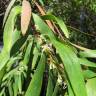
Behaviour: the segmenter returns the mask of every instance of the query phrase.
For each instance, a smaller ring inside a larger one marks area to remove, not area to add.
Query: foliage
[[[96,47],[95,43],[96,41],[95,32],[96,28],[95,24],[96,26],[96,1],[94,0],[70,0],[72,1],[68,0],[48,0],[47,3],[45,1],[45,6],[47,10],[48,13],[50,13],[50,12],[55,15],[61,17],[65,22],[67,26],[70,31],[71,35],[69,36],[71,37],[70,40],[75,43],[79,45],[80,45],[90,48],[95,49]],[[90,42],[90,46],[89,44]]]
[[[15,0],[11,2],[10,3],[5,14],[5,18],[3,24],[4,29],[4,33],[3,38],[4,46],[1,53],[0,54],[0,96],[95,96],[96,92],[95,93],[96,87],[94,86],[96,79],[96,74],[95,70],[96,66],[95,62],[92,62],[91,59],[96,57],[96,50],[93,50],[82,47],[72,43],[70,40],[70,31],[69,29],[63,21],[63,20],[56,16],[49,13],[46,13],[44,8],[41,5],[45,6],[43,0],[39,0],[38,2],[34,1],[20,0]],[[33,10],[34,8],[35,6],[35,10]],[[78,0],[79,3],[81,4]],[[24,15],[27,14],[26,16]]]

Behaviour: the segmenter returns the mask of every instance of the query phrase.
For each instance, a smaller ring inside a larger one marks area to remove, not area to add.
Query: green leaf
[[[26,37],[22,37],[18,39],[12,47],[11,49],[10,56],[12,56],[17,53],[24,44],[28,42],[26,42]]]
[[[46,96],[52,96],[54,88],[53,83],[51,70],[50,69],[48,81],[47,90]]]
[[[65,70],[67,73],[69,79],[72,87],[74,91],[74,92],[76,95],[77,96],[87,96],[86,91],[84,80],[84,78],[83,78],[80,66],[78,59],[76,55],[72,49],[71,48],[71,47],[66,44],[64,44],[57,42],[55,45],[56,48],[58,53],[60,56],[63,62],[65,69]]]
[[[69,95],[67,96],[74,96],[74,93],[72,88],[69,82],[68,83],[68,93]]]
[[[13,33],[12,36],[14,39],[11,40],[13,40],[12,44],[13,46],[15,42],[21,37],[20,33],[22,32],[20,31],[16,28]]]
[[[40,54],[38,49],[37,48],[36,46],[33,51],[33,56],[34,54],[32,62],[32,69],[34,69],[36,65],[37,59],[38,61],[39,54]]]
[[[3,27],[5,23],[9,14],[12,7],[16,1],[17,0],[11,0],[6,10],[5,15],[3,21]]]
[[[69,33],[67,28],[65,24],[62,19],[58,18],[53,15],[49,14],[51,15],[44,15],[42,18],[45,20],[52,20],[56,21],[60,28],[61,28],[62,32],[64,32],[65,35],[68,39],[69,37]]]
[[[22,83],[23,83],[21,78],[21,74],[22,73],[18,74],[18,86],[19,92],[21,95],[22,89]]]
[[[46,25],[40,17],[34,14],[33,13],[33,18],[35,23],[37,27],[41,33],[42,34],[44,34],[48,36],[51,42],[54,46],[56,49],[56,50],[60,57],[63,62],[65,70],[68,76],[68,80],[69,79],[74,92],[76,96],[87,96],[86,91],[84,80],[81,70],[81,67],[78,59],[72,48],[68,45],[67,44],[63,44],[57,41],[53,33],[50,28]]]
[[[45,55],[42,53],[41,57],[36,70],[33,76],[28,88],[26,92],[25,96],[40,96],[40,93],[42,85],[43,75],[45,68]]]
[[[15,62],[21,59],[21,57],[17,55],[16,57],[11,57],[8,62],[6,66],[6,71],[9,71],[13,64],[17,63]]]
[[[13,44],[14,44],[13,40],[14,42],[14,36],[13,38],[14,30],[14,29],[16,18],[21,12],[21,7],[19,6],[17,6],[13,8],[10,13],[6,22],[4,29],[3,41],[4,43],[4,50],[7,50],[5,51],[10,52],[10,50]],[[16,32],[15,36],[17,34]]]
[[[96,96],[96,78],[91,78],[93,79],[89,79],[86,84],[87,91],[88,95],[86,96]]]
[[[23,62],[23,64],[26,64],[24,65],[28,64],[30,58],[31,52],[31,50],[33,41],[34,40],[30,41],[26,50]]]
[[[0,93],[0,96],[4,96],[3,95],[5,91],[5,88],[3,88]]]
[[[4,29],[4,33],[3,38],[4,46],[2,51],[0,55],[0,71],[3,70],[3,74],[1,71],[0,73],[2,73],[2,75],[0,75],[0,77],[1,79],[4,74],[6,72],[4,71],[5,69],[5,64],[6,66],[8,59],[9,61],[9,56],[10,52],[9,54],[11,48],[14,43],[18,38],[17,33],[19,32],[15,33],[17,32],[14,33],[14,30],[15,20],[18,14],[20,14],[21,8],[20,6],[15,6],[17,7],[14,7],[10,13],[10,14],[6,22]]]
[[[96,58],[96,50],[88,50],[84,51],[82,51],[78,54],[82,57],[87,57],[92,58]]]
[[[15,72],[16,74],[16,69],[14,69],[10,71],[6,74],[5,75],[2,80],[3,81],[4,81],[14,74]]]
[[[90,61],[85,58],[79,58],[79,60],[80,64],[90,67],[96,67],[96,63]]]
[[[17,96],[18,92],[18,79],[16,75],[15,74],[14,79],[13,88],[14,96]]]
[[[9,95],[12,96],[13,96],[13,91],[12,86],[12,82],[10,81],[8,85]]]
[[[59,86],[58,81],[55,86],[54,91],[52,95],[53,96],[58,96],[58,92],[60,87]]]
[[[39,0],[39,1],[43,6],[44,4],[43,0]]]
[[[85,79],[89,79],[95,77],[96,77],[96,73],[90,70],[86,70],[82,72],[84,73],[83,74]]]
[[[6,53],[4,59],[3,57],[1,62],[0,60],[0,72],[2,69],[5,65],[5,63],[6,65],[9,59],[9,57]]]

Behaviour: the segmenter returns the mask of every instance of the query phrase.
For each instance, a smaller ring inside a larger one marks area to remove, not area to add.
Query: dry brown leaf
[[[30,21],[31,17],[31,7],[30,3],[26,0],[23,0],[22,5],[21,19],[21,30],[23,35],[25,35],[27,31]]]

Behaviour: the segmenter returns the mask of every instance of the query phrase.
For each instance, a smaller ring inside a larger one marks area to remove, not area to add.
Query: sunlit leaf
[[[64,33],[67,38],[69,38],[69,33],[67,28],[65,24],[61,19],[56,17],[53,15],[44,15],[42,18],[45,20],[51,20],[56,21],[59,26]]]
[[[45,55],[42,53],[41,57],[36,70],[29,85],[27,90],[25,96],[40,96],[40,93],[42,85],[43,75],[45,68]]]
[[[3,40],[4,44],[4,51],[5,49],[8,53],[9,52],[14,42],[13,42],[15,38],[13,38],[14,30],[15,23],[16,21],[16,17],[20,14],[21,10],[21,7],[19,6],[17,6],[13,8],[10,13],[5,25],[4,30]],[[16,32],[15,36],[17,34]]]
[[[96,58],[96,50],[84,50],[86,51],[82,51],[78,54],[82,57],[87,57],[92,58]]]
[[[33,16],[35,23],[39,30],[40,30],[41,34],[43,34],[47,35],[52,43],[56,49],[56,50],[60,57],[63,62],[64,66],[68,76],[68,78],[70,81],[70,82],[75,94],[77,95],[75,96],[82,96],[80,95],[84,96],[87,96],[86,91],[84,80],[81,70],[80,64],[76,55],[73,50],[69,45],[60,43],[61,42],[57,41],[54,35],[47,25],[44,23],[42,19],[40,19],[40,17],[35,14],[33,14]]]
[[[68,81],[68,96],[74,96],[74,92],[72,88],[70,83]]]
[[[90,61],[85,58],[79,58],[79,60],[80,64],[91,67],[96,67],[96,63]]]
[[[83,74],[85,79],[89,79],[95,77],[96,77],[96,73],[90,70],[86,70],[82,72],[84,73]]]
[[[86,96],[96,96],[96,78],[92,78],[92,79],[87,80],[86,86],[88,95]]]
[[[9,14],[12,7],[16,1],[17,0],[11,0],[6,10],[3,21],[3,27],[5,23]]]

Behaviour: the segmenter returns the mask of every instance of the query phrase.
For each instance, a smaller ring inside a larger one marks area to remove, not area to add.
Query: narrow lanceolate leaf
[[[50,70],[49,75],[47,88],[47,91],[46,96],[52,96],[54,88],[52,77],[52,75],[50,74],[52,74]]]
[[[14,30],[14,29],[16,18],[20,13],[21,11],[21,7],[19,6],[17,6],[13,8],[10,13],[5,25],[4,30],[4,34],[3,38],[4,44],[4,51],[5,49],[8,53],[9,52],[13,44],[13,42],[15,38],[13,38]],[[16,34],[17,34],[17,33],[16,32]]]
[[[64,21],[58,18],[53,15],[46,15],[42,17],[44,20],[52,20],[56,21],[60,28],[61,28],[62,32],[64,32],[64,34],[68,39],[69,37],[69,33],[67,28],[64,22],[62,22]]]
[[[80,64],[90,67],[96,67],[96,63],[90,61],[85,58],[79,58],[79,60]]]
[[[96,77],[96,73],[90,70],[86,70],[84,71],[83,72],[84,78],[86,79],[90,79],[94,77]]]
[[[60,88],[58,82],[57,82],[55,86],[54,91],[52,95],[53,96],[58,96],[58,93]]]
[[[13,96],[13,94],[12,83],[10,81],[8,85],[9,95],[12,96]]]
[[[36,70],[33,76],[28,88],[26,92],[25,96],[40,96],[40,93],[42,85],[43,75],[45,68],[45,56],[46,55],[42,54],[39,62]]]
[[[34,69],[36,65],[36,63],[38,60],[38,58],[40,54],[38,49],[36,48],[38,47],[35,47],[33,52],[33,56],[32,65],[32,69]]]
[[[86,57],[91,58],[96,58],[96,50],[84,50],[86,51],[82,51],[78,54],[82,57]]]
[[[33,17],[36,25],[39,29],[42,35],[43,34],[44,34],[48,36],[50,40],[53,44],[56,49],[56,50],[60,57],[64,65],[67,75],[72,87],[74,92],[76,96],[87,96],[85,85],[83,76],[81,71],[81,67],[77,57],[73,50],[69,45],[60,43],[61,42],[57,41],[54,35],[50,29],[44,22],[40,17],[34,14],[33,13]]]
[[[5,23],[9,14],[12,7],[16,1],[17,0],[11,0],[10,3],[7,8],[5,14],[3,22],[3,27]]]
[[[21,19],[21,30],[23,35],[25,35],[29,25],[31,17],[31,7],[30,3],[26,0],[23,0],[22,4],[22,8]]]
[[[65,69],[67,73],[69,79],[73,90],[76,96],[87,96],[86,91],[84,80],[83,76],[81,71],[80,64],[76,55],[71,48],[71,47],[65,44],[63,44],[59,42],[58,41],[56,45],[55,43],[55,46],[57,50],[57,51],[61,58],[65,67]]]
[[[86,84],[87,91],[88,95],[86,96],[96,96],[96,78],[91,78],[93,79],[89,79]]]
[[[30,41],[26,50],[23,62],[23,64],[26,64],[24,65],[28,64],[30,57],[31,50],[33,41]]]
[[[15,96],[17,96],[18,92],[18,79],[16,74],[14,77],[13,89],[14,95]]]

